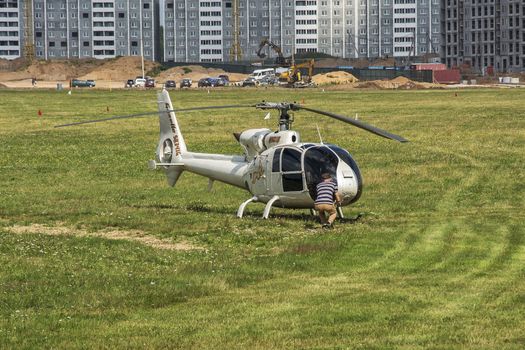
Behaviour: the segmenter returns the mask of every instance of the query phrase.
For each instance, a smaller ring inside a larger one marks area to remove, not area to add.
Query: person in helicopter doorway
[[[316,190],[317,196],[315,202],[314,201],[315,208],[319,213],[320,221],[323,228],[333,228],[333,223],[337,215],[336,210],[334,203],[338,204],[342,201],[338,191],[337,183],[334,181],[329,173],[324,173],[321,175],[322,181],[316,186]],[[326,214],[328,214],[328,219],[326,218]]]

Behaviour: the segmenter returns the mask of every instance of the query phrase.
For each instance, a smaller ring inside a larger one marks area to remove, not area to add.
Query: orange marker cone
[[[38,112],[38,116],[41,117],[43,114],[41,110],[39,108]]]

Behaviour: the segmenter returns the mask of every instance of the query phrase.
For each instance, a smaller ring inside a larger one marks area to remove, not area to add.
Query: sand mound
[[[28,79],[35,77],[39,80],[67,80],[89,72],[102,63],[103,62],[93,59],[83,59],[81,60],[57,61],[35,61],[30,65],[20,70],[2,73],[0,73],[0,80],[6,81]]]
[[[312,76],[312,80],[315,84],[320,86],[324,85],[339,84],[347,84],[351,83],[358,82],[358,79],[350,73],[342,71],[334,71],[336,72],[331,72],[323,74],[319,74]]]
[[[160,73],[156,79],[160,82],[168,80],[172,80],[179,81],[184,78],[189,78],[196,82],[200,79],[208,77],[216,77],[223,74],[228,76],[231,82],[236,81],[240,81],[244,80],[247,76],[246,74],[236,73],[228,73],[221,69],[207,68],[201,66],[193,65],[188,66],[184,66],[171,68]]]
[[[401,85],[406,84],[412,82],[411,80],[403,76],[399,76],[389,81],[394,84],[399,84]]]
[[[79,77],[81,79],[105,80],[107,81],[116,80],[120,80],[124,81],[128,79],[133,79],[138,76],[142,76],[141,57],[129,56],[127,57],[121,57],[114,59],[106,60],[99,66]],[[144,60],[144,68],[145,74],[150,71],[160,66],[160,64],[155,62]]]
[[[358,84],[359,88],[384,89],[407,89],[405,90],[414,89],[421,89],[438,88],[442,88],[442,85],[438,84],[417,82],[411,80],[403,76],[399,76],[391,80],[377,80],[362,82]]]

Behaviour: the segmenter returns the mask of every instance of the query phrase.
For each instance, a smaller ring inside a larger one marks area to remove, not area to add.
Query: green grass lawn
[[[269,220],[261,220],[263,204],[249,205],[244,219],[234,217],[239,204],[251,195],[218,182],[209,193],[206,179],[185,172],[174,189],[167,186],[163,172],[149,172],[146,160],[154,158],[159,128],[155,117],[55,129],[56,124],[156,110],[156,94],[152,91],[73,91],[72,95],[53,91],[0,91],[0,348],[33,348],[328,349],[525,349],[525,92],[521,89],[409,91],[343,91],[259,89],[172,91],[175,108],[270,101],[298,101],[310,107],[350,115],[411,140],[407,145],[387,140],[339,122],[306,112],[296,113],[294,127],[305,141],[317,142],[317,124],[325,141],[347,148],[359,164],[366,184],[360,201],[344,210],[349,219],[361,214],[361,219],[338,221],[335,231],[322,231],[306,210],[274,209]],[[250,128],[275,128],[277,116],[264,120],[266,112],[246,109],[181,113],[178,117],[190,151],[235,154],[242,152],[231,133]],[[154,240],[196,248],[187,250],[167,249],[147,243]],[[115,231],[138,239],[115,239]]]

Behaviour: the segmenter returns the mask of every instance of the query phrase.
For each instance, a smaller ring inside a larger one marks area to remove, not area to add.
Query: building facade
[[[290,56],[294,52],[320,52],[343,58],[359,58],[420,56],[429,53],[439,54],[441,46],[440,0],[246,0],[239,0],[239,7],[238,11],[239,23],[238,31],[243,60],[253,60],[258,58],[256,54],[260,42],[266,38],[280,47],[285,56]],[[218,1],[188,0],[165,0],[161,5],[164,16],[161,25],[164,31],[163,44],[163,57],[165,61],[231,61],[230,52],[234,38],[234,7],[233,0]]]
[[[342,58],[367,58],[420,56],[429,53],[440,54],[440,5],[442,0],[91,0],[32,0],[35,57],[43,59],[94,58],[106,58],[119,56],[140,55],[142,47],[145,58],[152,60],[187,62],[202,62],[248,60],[258,59],[257,51],[262,40],[266,38],[281,48],[283,55],[289,56],[293,53],[319,52]],[[23,39],[22,21],[18,20],[18,41],[20,47],[6,50],[16,55],[16,50],[20,55]],[[242,56],[231,56],[233,45],[240,48]],[[22,17],[18,8],[3,16]],[[17,4],[25,1],[0,0],[0,4]],[[269,57],[276,55],[270,50]]]
[[[525,71],[525,3],[521,0],[442,0],[443,15],[443,26],[442,30],[443,58],[448,66],[459,66],[465,64],[469,65],[480,71],[484,71],[489,67],[493,67],[497,72],[518,71]]]
[[[119,56],[140,55],[143,48],[144,57],[151,60],[155,59],[158,42],[156,38],[158,27],[158,10],[156,11],[157,2],[153,0],[33,0],[34,34],[35,57],[42,59],[97,58],[109,58]]]
[[[18,1],[16,0],[0,0],[0,58],[9,59],[15,59],[21,56],[23,41],[23,11]]]

